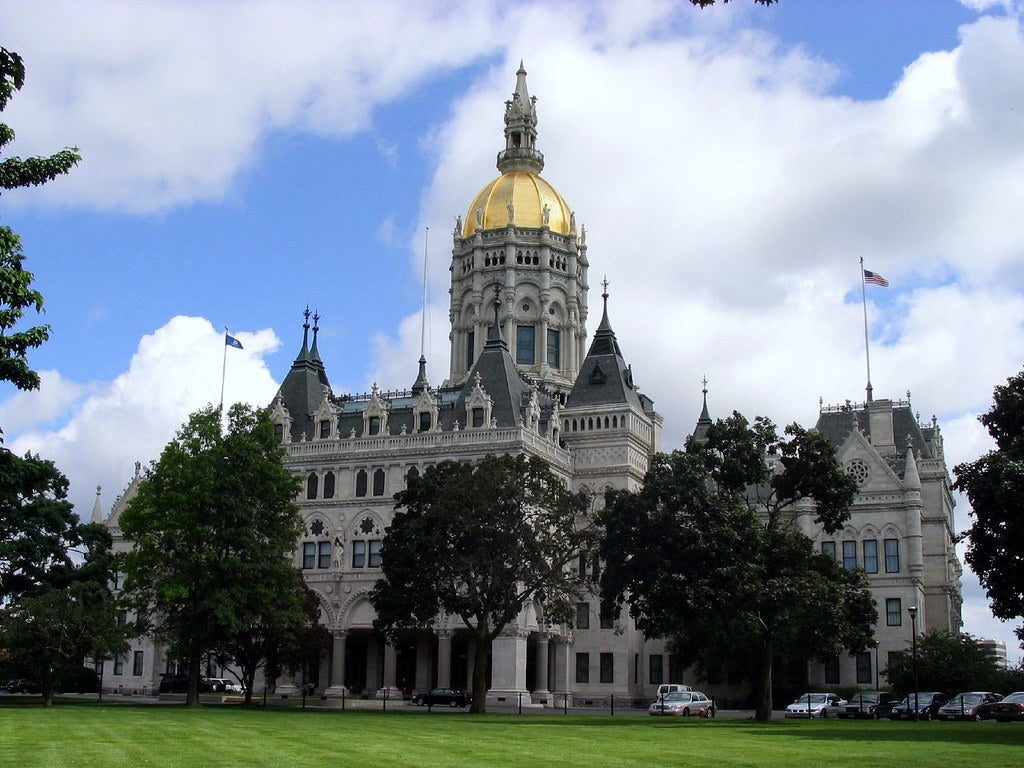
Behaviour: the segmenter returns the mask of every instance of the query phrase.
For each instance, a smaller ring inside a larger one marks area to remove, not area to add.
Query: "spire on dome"
[[[310,311],[307,304],[303,314],[304,318],[303,331],[304,329],[302,347],[296,362],[309,360],[309,351],[308,340],[310,325],[309,323]]]
[[[417,395],[429,387],[425,369],[426,364],[426,360],[425,356],[421,354],[419,361],[418,375],[411,389],[413,393]]]
[[[505,120],[506,149],[498,154],[497,167],[503,174],[513,171],[527,171],[538,174],[543,170],[544,164],[543,154],[536,150],[537,126],[536,98],[529,95],[526,80],[526,71],[521,60],[517,76],[516,88],[511,99],[506,101]]]

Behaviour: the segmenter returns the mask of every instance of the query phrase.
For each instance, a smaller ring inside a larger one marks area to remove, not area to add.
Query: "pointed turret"
[[[602,282],[604,289],[602,296],[604,304],[602,319],[571,391],[566,400],[566,408],[629,403],[640,410],[645,410],[633,381],[631,369],[624,360],[614,332],[608,318],[608,280]]]
[[[521,60],[517,76],[516,86],[512,99],[506,102],[505,119],[506,149],[498,154],[497,167],[503,174],[514,171],[527,171],[540,174],[544,166],[543,155],[535,149],[537,134],[536,98],[530,97],[526,83],[526,72]]]
[[[906,452],[905,465],[903,476],[903,481],[904,487],[908,490],[917,490],[919,493],[921,489],[921,481],[914,451],[910,436],[907,439],[909,444]]]
[[[429,387],[425,369],[426,363],[426,356],[420,355],[418,367],[418,374],[416,379],[412,386],[411,390],[414,394],[418,395]]]
[[[705,442],[708,429],[714,424],[710,416],[707,403],[707,397],[708,391],[707,387],[708,381],[705,376],[702,381],[703,387],[702,391],[703,397],[703,402],[702,411],[698,420],[692,436],[694,442],[699,443]]]
[[[292,419],[292,442],[300,442],[304,434],[308,440],[313,438],[313,415],[317,412],[330,389],[329,383],[323,363],[319,357],[317,341],[319,314],[314,315],[314,332],[312,349],[309,345],[310,313],[308,306],[304,312],[303,340],[301,349],[279,390],[283,405]]]
[[[97,485],[96,490],[96,495],[91,516],[90,523],[101,523],[103,519],[103,515],[101,505],[101,493],[102,489],[100,485]]]

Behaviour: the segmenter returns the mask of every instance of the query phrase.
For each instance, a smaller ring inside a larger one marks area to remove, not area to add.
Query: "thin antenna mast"
[[[866,294],[865,279],[863,263],[863,256],[860,259],[860,270],[862,293],[862,300],[864,323],[864,330],[867,380],[866,393],[866,398],[867,402],[873,402],[873,388],[871,383],[870,366],[869,340],[868,325],[866,309]]]

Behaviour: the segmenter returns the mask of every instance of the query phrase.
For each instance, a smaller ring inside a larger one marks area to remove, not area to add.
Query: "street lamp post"
[[[916,619],[918,608],[916,605],[911,605],[908,609],[912,624],[912,670],[914,682],[914,720],[920,719],[919,705],[918,678],[917,666]]]

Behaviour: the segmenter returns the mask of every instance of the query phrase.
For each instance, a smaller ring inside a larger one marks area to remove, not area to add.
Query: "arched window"
[[[378,469],[374,471],[373,480],[373,496],[383,496],[385,487],[385,473],[383,469]]]
[[[363,497],[367,496],[368,481],[367,472],[364,470],[360,470],[356,473],[355,492],[356,497]]]
[[[413,479],[417,478],[421,475],[417,467],[413,466],[407,471],[406,476],[406,480],[407,484]]]
[[[314,499],[317,497],[318,487],[318,478],[315,472],[311,472],[307,477],[306,492],[306,499]]]
[[[328,499],[333,498],[335,494],[335,476],[333,472],[328,471],[324,476],[323,493],[323,498]]]

